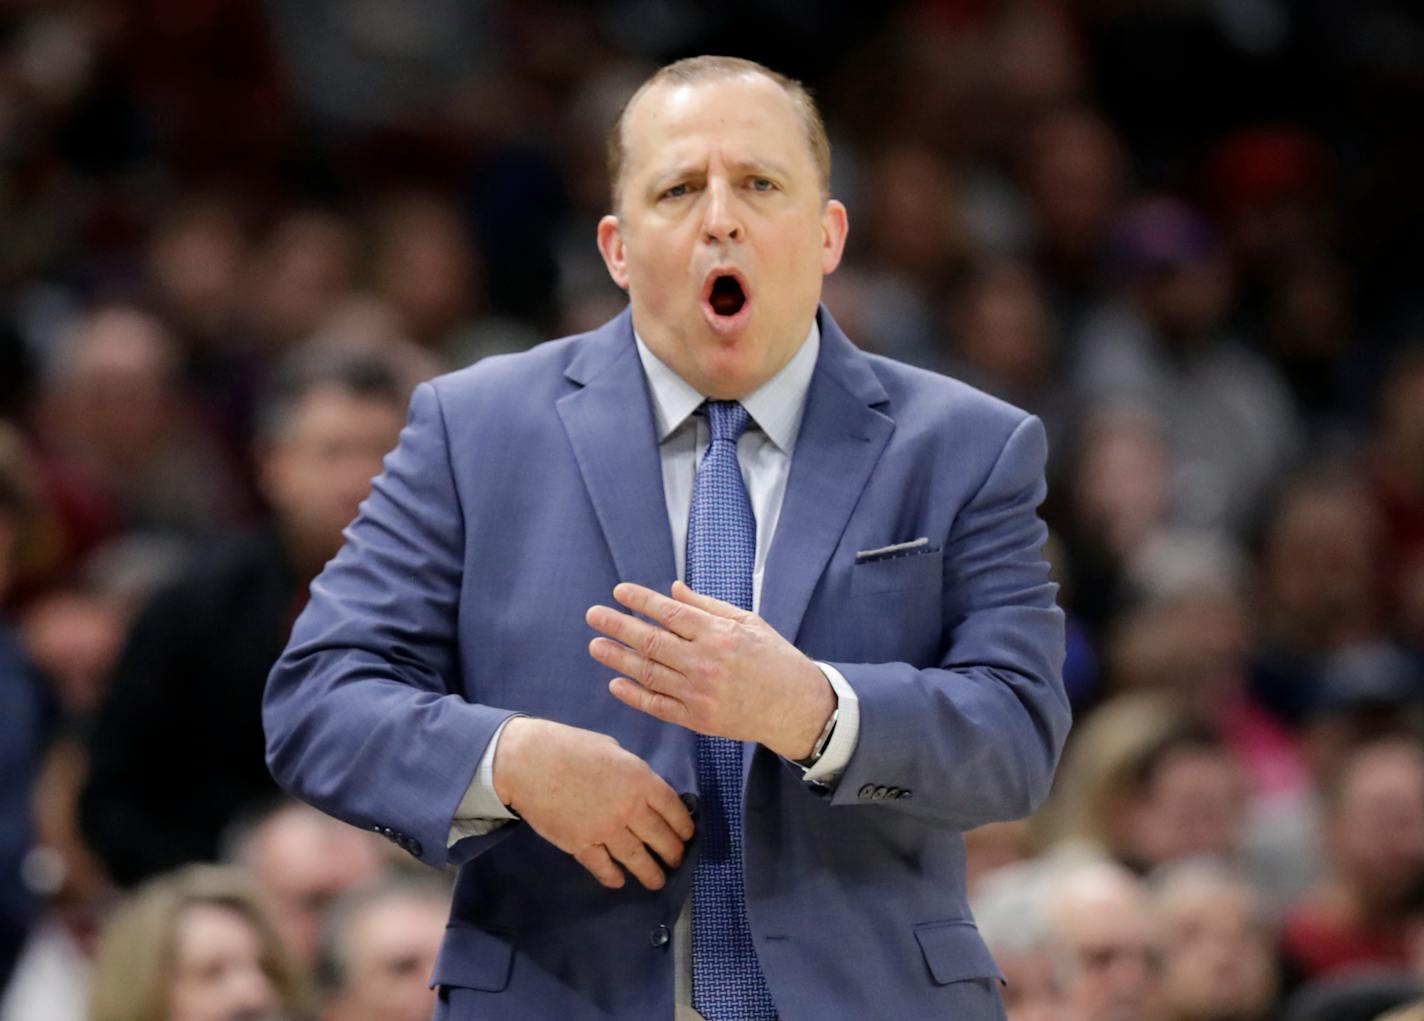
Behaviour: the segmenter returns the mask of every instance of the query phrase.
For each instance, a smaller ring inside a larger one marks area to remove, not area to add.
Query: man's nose
[[[736,214],[729,186],[722,182],[714,182],[708,185],[703,230],[705,240],[718,242],[742,239],[743,228]]]

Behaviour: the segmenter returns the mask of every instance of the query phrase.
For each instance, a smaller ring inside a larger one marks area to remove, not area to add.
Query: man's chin
[[[704,357],[698,359],[697,369],[700,379],[696,381],[689,380],[707,397],[719,400],[739,400],[752,392],[763,382],[759,358],[751,357],[752,351],[723,349],[703,353]]]

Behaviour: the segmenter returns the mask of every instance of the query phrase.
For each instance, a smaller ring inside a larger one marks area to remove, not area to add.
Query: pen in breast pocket
[[[857,561],[890,555],[904,553],[928,545],[929,541],[928,537],[920,537],[913,540],[894,544],[874,549],[858,551],[855,555]]]

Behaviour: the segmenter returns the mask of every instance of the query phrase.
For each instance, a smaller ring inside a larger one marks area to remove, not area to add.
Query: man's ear
[[[613,213],[600,218],[597,229],[597,244],[611,278],[621,288],[626,290],[628,286],[626,251],[619,219]]]
[[[822,214],[823,241],[822,258],[822,267],[823,275],[829,275],[838,267],[843,254],[848,232],[848,218],[845,206],[839,200],[831,199],[826,202]]]

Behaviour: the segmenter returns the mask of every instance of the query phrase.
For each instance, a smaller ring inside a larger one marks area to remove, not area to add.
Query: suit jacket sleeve
[[[860,734],[857,748],[833,796],[833,803],[881,805],[947,822],[959,830],[1031,813],[1047,794],[1071,717],[1061,681],[1065,629],[1043,552],[1048,531],[1035,512],[1045,495],[1046,438],[1039,419],[1027,415],[1017,424],[979,488],[955,518],[943,542],[945,651],[938,666],[920,670],[906,663],[833,663],[854,687],[860,700]],[[887,790],[905,795],[885,800]]]
[[[465,860],[505,838],[512,826],[447,847],[451,821],[491,737],[511,711],[468,702],[454,691],[457,663],[455,634],[463,572],[464,522],[451,470],[446,428],[437,389],[425,382],[414,392],[408,423],[347,534],[344,547],[313,584],[310,602],[296,623],[289,645],[269,677],[263,702],[268,764],[283,788],[335,817],[385,835],[434,868]]]

